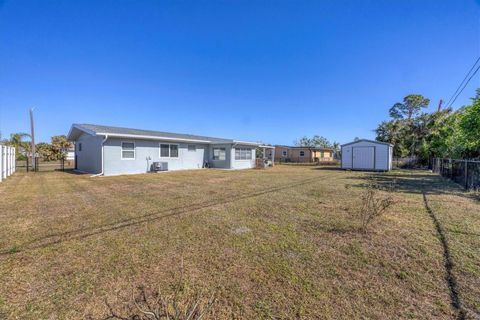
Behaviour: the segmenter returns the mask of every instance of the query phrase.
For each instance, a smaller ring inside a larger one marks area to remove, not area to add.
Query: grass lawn
[[[64,172],[16,173],[0,185],[0,318],[25,319],[100,319],[110,315],[106,302],[120,312],[132,298],[132,293],[139,286],[167,291],[178,281],[180,266],[183,266],[183,279],[192,290],[200,290],[206,297],[213,293],[218,299],[209,315],[213,319],[270,319],[274,318],[377,319],[398,318],[453,319],[461,309],[469,319],[480,316],[480,202],[444,179],[423,171],[395,171],[391,173],[361,173],[306,166],[277,166],[273,169],[234,171],[207,170],[96,178]],[[395,183],[394,205],[386,215],[377,221],[367,235],[358,232],[359,222],[355,217],[363,187],[370,179],[381,185]],[[446,239],[443,244],[437,233],[440,229]],[[454,264],[445,264],[445,252]]]

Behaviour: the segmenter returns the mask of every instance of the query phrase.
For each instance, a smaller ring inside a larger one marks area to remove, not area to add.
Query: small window
[[[300,153],[300,157],[304,157],[305,155],[305,151],[300,151],[299,155]]]
[[[177,144],[160,144],[160,157],[163,158],[178,158],[179,151],[178,148],[179,148]]]
[[[78,146],[78,150],[79,152],[82,151],[82,143],[79,143]]]
[[[122,142],[121,147],[122,145],[122,159],[135,159],[135,144],[132,142]]]
[[[282,151],[282,156],[285,157],[287,157],[287,151],[285,150]]]
[[[226,149],[224,148],[213,148],[213,160],[226,160]]]
[[[189,144],[188,147],[188,151],[193,152],[197,151],[196,150],[196,145]]]

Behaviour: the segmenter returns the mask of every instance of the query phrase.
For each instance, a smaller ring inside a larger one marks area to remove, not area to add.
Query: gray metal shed
[[[341,147],[341,153],[342,157],[341,164],[342,169],[377,171],[387,171],[392,169],[392,159],[393,145],[389,143],[364,139],[360,139],[343,145]]]

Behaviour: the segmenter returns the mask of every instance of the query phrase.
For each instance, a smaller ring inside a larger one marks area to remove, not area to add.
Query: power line
[[[468,84],[469,82],[475,75],[480,69],[480,64],[475,70],[473,73],[468,79],[463,87],[459,92],[452,102],[450,106],[455,102],[458,97],[462,92]]]
[[[451,102],[454,98],[457,95],[457,97],[458,97],[457,93],[460,89],[472,71],[480,60],[480,56],[479,56],[468,72],[451,97],[446,104],[447,108],[448,107],[452,105],[454,101],[452,102]],[[471,78],[468,80],[469,81]],[[477,70],[478,72],[478,69]]]

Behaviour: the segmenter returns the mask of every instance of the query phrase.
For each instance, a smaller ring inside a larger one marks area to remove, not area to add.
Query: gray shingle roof
[[[213,143],[232,143],[236,142],[232,139],[228,139],[218,138],[203,136],[188,134],[182,134],[165,132],[148,130],[137,129],[117,127],[100,125],[92,124],[74,124],[73,126],[77,128],[92,132],[96,134],[111,134],[118,135],[137,136],[162,137],[173,139],[177,138],[184,140],[196,140],[208,142]]]

